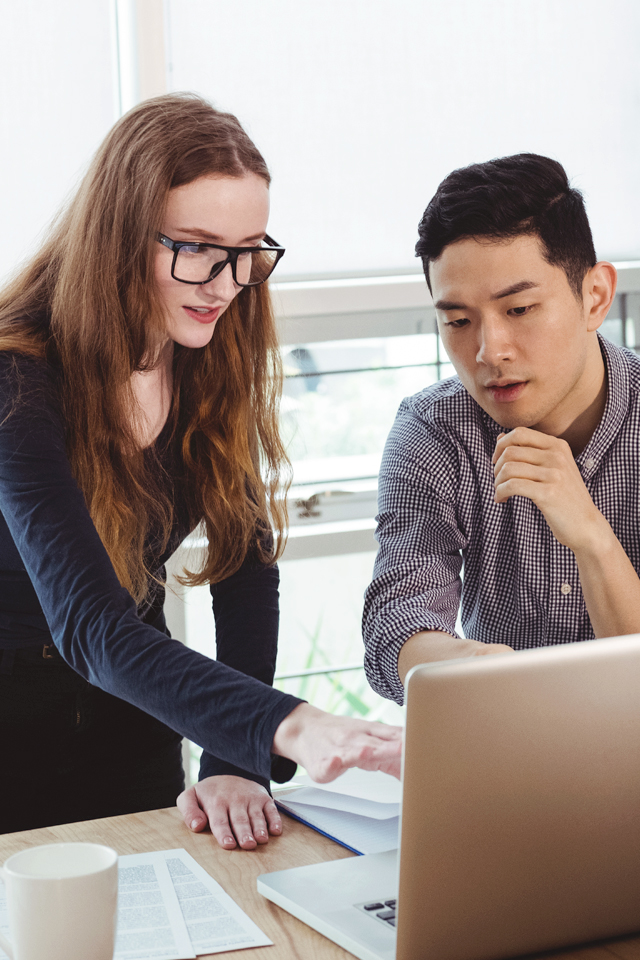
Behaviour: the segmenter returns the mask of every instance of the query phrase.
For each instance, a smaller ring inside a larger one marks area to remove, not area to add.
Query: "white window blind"
[[[55,4],[36,0],[2,3],[0,13],[0,131],[2,146],[0,153],[0,281],[37,248],[37,238],[79,178],[96,147],[116,118],[112,17],[110,0],[56,0]]]
[[[262,150],[273,172],[271,233],[289,249],[277,276],[309,276],[417,270],[413,252],[418,219],[440,180],[456,166],[527,150],[557,157],[585,194],[599,255],[614,260],[640,258],[638,158],[640,154],[640,72],[637,67],[640,38],[640,4],[635,0],[610,0],[604,13],[600,0],[409,0],[392,5],[386,0],[325,0],[321,3],[302,3],[298,0],[166,0],[169,88],[196,90],[239,117]]]

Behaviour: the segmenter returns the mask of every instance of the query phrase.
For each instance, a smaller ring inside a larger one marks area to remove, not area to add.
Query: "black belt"
[[[32,653],[40,653],[41,658],[48,660],[53,660],[60,659],[60,655],[53,642],[20,648],[10,648],[0,649],[0,675],[12,675],[13,668],[16,652],[22,650]]]

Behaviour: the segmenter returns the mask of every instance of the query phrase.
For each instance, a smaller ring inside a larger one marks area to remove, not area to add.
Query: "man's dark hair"
[[[425,275],[430,289],[429,264],[440,256],[446,246],[462,238],[479,237],[500,240],[525,235],[538,236],[547,262],[561,267],[579,299],[582,295],[582,282],[586,273],[596,262],[596,255],[582,194],[570,186],[565,170],[558,161],[535,154],[518,154],[455,170],[442,181],[420,220],[416,255],[422,258]]]

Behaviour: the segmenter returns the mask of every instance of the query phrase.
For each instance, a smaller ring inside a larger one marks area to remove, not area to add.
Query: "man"
[[[363,616],[369,682],[382,695],[402,703],[404,677],[414,664],[631,633],[640,631],[640,449],[640,358],[603,340],[597,333],[615,294],[616,277],[613,265],[597,261],[582,196],[569,185],[563,166],[545,157],[523,154],[457,170],[444,180],[422,217],[417,248],[435,304],[440,336],[458,375],[403,401],[385,449],[380,476],[378,531],[379,550]],[[456,636],[455,625],[461,595],[464,638]],[[459,579],[464,559],[464,585]]]

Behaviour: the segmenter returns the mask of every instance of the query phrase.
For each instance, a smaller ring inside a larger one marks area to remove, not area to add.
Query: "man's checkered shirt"
[[[383,696],[402,703],[404,691],[397,672],[398,653],[406,640],[418,631],[435,630],[454,635],[461,594],[464,635],[480,642],[504,642],[518,649],[593,639],[594,634],[584,602],[574,553],[555,539],[539,509],[526,497],[514,497],[502,504],[495,503],[492,456],[501,428],[470,396],[457,377],[445,380],[403,401],[385,447],[379,480],[378,550],[372,583],[366,592],[364,616],[365,666],[370,685]],[[607,370],[608,392],[603,418],[576,462],[594,503],[609,522],[636,570],[640,573],[640,357],[599,338]],[[464,587],[459,575],[464,561]]]

